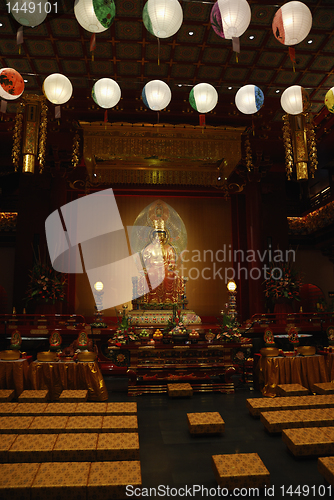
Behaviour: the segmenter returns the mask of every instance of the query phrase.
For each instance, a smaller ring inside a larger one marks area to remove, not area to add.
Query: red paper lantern
[[[14,100],[20,97],[24,90],[24,82],[22,76],[15,70],[11,68],[4,68],[0,70],[0,97],[7,100]]]

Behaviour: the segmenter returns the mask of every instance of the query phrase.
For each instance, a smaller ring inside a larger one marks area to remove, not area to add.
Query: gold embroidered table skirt
[[[63,390],[88,390],[88,399],[92,401],[107,401],[108,395],[104,380],[97,362],[39,362],[35,361],[30,364],[29,371],[29,378],[30,388],[38,390],[45,389],[49,389],[49,398],[52,400],[57,400]]]
[[[23,390],[28,388],[28,376],[29,364],[27,359],[20,359],[16,360],[0,360],[0,389],[11,389],[15,390],[15,397],[18,397],[23,391]]]
[[[299,384],[306,388],[311,392],[315,392],[314,388],[314,384],[320,382],[326,382],[330,381],[328,370],[324,356],[318,355],[313,356],[283,357],[261,357],[256,368],[259,384],[263,395],[273,397],[277,395],[277,385],[282,384]]]

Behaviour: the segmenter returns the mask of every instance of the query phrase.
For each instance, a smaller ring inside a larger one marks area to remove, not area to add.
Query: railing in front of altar
[[[305,331],[310,330],[320,327],[324,329],[334,324],[334,312],[327,312],[307,313],[299,312],[297,313],[277,313],[255,314],[243,326],[243,330],[251,333],[254,331],[263,330],[263,328],[271,328],[282,331],[289,324],[299,327]]]

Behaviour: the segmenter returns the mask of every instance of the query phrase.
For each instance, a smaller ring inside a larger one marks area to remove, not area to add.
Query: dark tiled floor
[[[246,407],[246,399],[252,397],[261,397],[260,393],[243,389],[237,390],[234,394],[196,393],[192,398],[170,399],[167,394],[155,395],[143,395],[129,398],[125,392],[114,392],[107,381],[109,393],[109,401],[136,401],[138,405],[138,417],[143,488],[156,488],[161,485],[177,488],[196,485],[206,488],[217,488],[211,464],[211,456],[215,454],[240,453],[258,453],[271,475],[271,484],[274,488],[274,496],[270,495],[263,490],[257,498],[334,498],[334,486],[331,495],[327,484],[325,496],[322,490],[324,483],[323,477],[317,472],[317,458],[296,459],[287,450],[286,445],[282,442],[281,435],[271,435],[266,432],[262,423],[250,415]],[[219,411],[225,422],[225,433],[217,436],[191,436],[188,430],[186,412],[203,412],[205,411]],[[191,498],[207,498],[214,497],[205,491]],[[309,494],[304,488],[298,496],[296,488],[307,484],[310,488]],[[286,490],[291,485],[295,494],[289,495]],[[254,494],[250,496],[238,495],[243,498],[254,498]]]

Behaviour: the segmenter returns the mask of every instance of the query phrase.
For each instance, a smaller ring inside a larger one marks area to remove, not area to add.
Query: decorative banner
[[[17,44],[19,47],[19,53],[21,53],[21,45],[23,42],[23,26],[22,26],[18,29],[17,34]]]
[[[60,119],[61,117],[61,106],[55,106],[55,117],[56,119]]]

